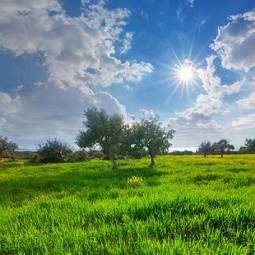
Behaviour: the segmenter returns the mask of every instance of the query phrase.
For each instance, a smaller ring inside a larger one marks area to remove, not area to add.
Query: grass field
[[[119,161],[119,170],[115,171],[110,170],[110,163],[102,160],[94,160],[83,163],[72,163],[35,165],[22,162],[12,163],[0,163],[0,254],[161,254],[255,254],[255,155],[228,155],[223,159],[216,157],[210,157],[205,159],[200,156],[163,156],[157,158],[155,173],[148,168],[149,159]],[[128,185],[128,179],[132,176],[141,176],[144,182],[137,186]]]

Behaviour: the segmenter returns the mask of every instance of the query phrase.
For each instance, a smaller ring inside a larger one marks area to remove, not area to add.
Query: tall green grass
[[[203,158],[198,156],[166,156],[158,157],[155,172],[148,168],[149,159],[119,161],[119,170],[115,171],[110,170],[110,163],[106,161],[94,160],[84,163],[47,164],[43,165],[23,162],[9,163],[1,163],[0,168],[0,254],[139,254],[255,254],[255,155],[228,155],[223,159],[216,157]],[[133,176],[142,177],[142,185],[128,185],[128,181]]]

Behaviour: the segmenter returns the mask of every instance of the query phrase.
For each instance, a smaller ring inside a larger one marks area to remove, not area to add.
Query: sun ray
[[[182,89],[182,90],[186,90],[193,87],[196,85],[198,77],[197,76],[197,70],[195,65],[191,60],[187,59],[185,59],[179,64],[173,65],[175,66],[171,68],[171,75],[170,73],[171,78],[175,81],[176,87]]]

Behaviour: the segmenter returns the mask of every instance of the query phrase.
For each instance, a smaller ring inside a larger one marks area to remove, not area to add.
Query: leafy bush
[[[89,156],[87,152],[83,151],[73,151],[75,152],[68,153],[66,157],[65,158],[65,162],[80,162],[87,161],[89,158]]]
[[[67,144],[61,142],[56,139],[49,139],[44,143],[39,144],[39,148],[37,152],[38,153],[37,160],[37,161],[45,163],[52,163],[63,162],[67,161],[65,160],[72,151],[68,146]]]
[[[142,177],[136,176],[132,176],[128,178],[127,183],[129,187],[139,187],[144,185],[144,181]]]

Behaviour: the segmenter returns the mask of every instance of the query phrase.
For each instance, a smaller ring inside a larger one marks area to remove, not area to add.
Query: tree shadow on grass
[[[58,197],[59,195],[63,194],[63,196],[74,194],[81,191],[92,192],[99,192],[104,193],[108,192],[112,189],[127,189],[127,179],[132,176],[141,176],[149,186],[158,185],[160,176],[167,174],[167,173],[151,169],[147,167],[121,168],[115,171],[103,169],[103,170],[95,168],[91,170],[86,168],[77,167],[77,169],[70,164],[68,167],[67,171],[59,173],[57,172],[49,175],[40,173],[33,175],[25,176],[4,180],[0,183],[0,203],[9,204],[16,206],[22,205],[23,201],[28,201],[36,197],[43,195],[50,195]]]

